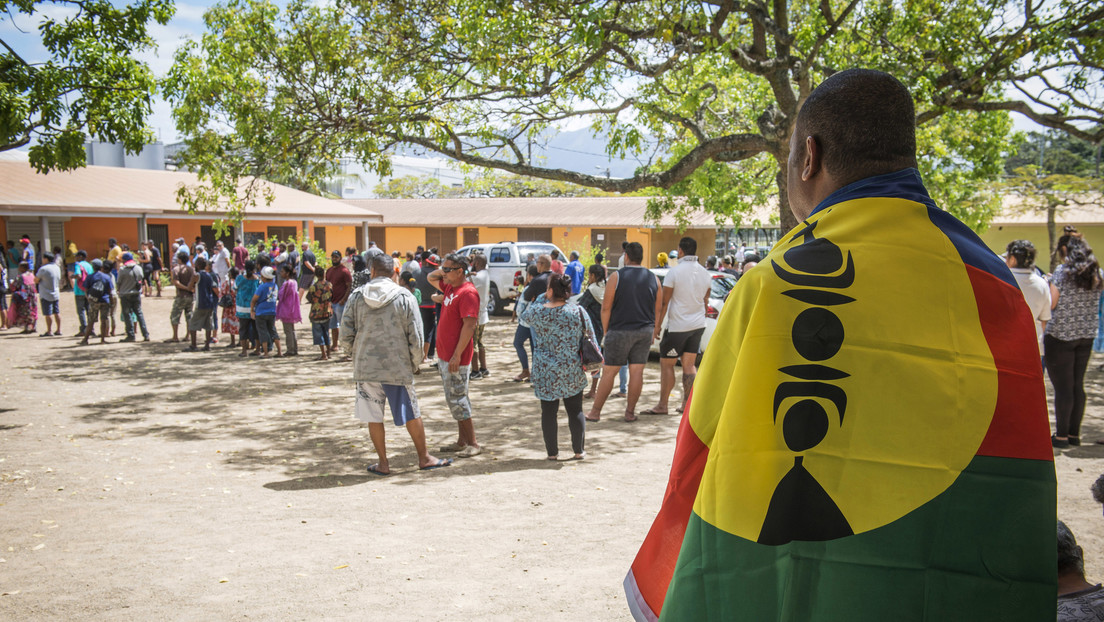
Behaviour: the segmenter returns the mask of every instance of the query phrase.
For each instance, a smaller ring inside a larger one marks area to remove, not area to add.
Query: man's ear
[[[804,181],[808,181],[821,172],[822,165],[822,153],[818,143],[812,135],[805,138],[805,153],[802,161],[801,178]]]

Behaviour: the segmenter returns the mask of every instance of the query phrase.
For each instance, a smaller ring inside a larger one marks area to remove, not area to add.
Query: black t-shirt
[[[525,289],[523,295],[524,301],[531,302],[541,294],[547,292],[549,285],[549,277],[554,273],[547,271],[533,278],[529,285]]]
[[[151,260],[150,262],[152,270],[159,270],[163,268],[160,250],[154,245],[151,250]]]
[[[304,251],[302,255],[302,261],[305,265],[307,263],[311,264],[312,268],[317,268],[317,261],[313,252],[309,250]]]
[[[428,282],[428,275],[437,269],[427,265],[425,269],[419,269],[414,271],[413,276],[416,285],[420,291],[422,296],[421,307],[434,307],[435,303],[431,300],[431,296],[439,292],[438,290]]]

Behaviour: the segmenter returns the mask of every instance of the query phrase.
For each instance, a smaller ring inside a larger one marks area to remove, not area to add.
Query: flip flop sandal
[[[419,467],[420,470],[430,470],[449,466],[453,463],[453,459],[438,459],[438,461],[434,464],[423,467]]]
[[[386,472],[379,470],[379,464],[377,463],[371,465],[367,467],[367,472],[377,475],[382,476],[388,476],[392,473],[390,471]]]
[[[650,408],[639,412],[640,415],[665,415],[663,416],[670,414],[667,412],[660,412]]]

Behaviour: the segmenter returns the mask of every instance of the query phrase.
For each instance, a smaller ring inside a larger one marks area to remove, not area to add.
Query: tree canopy
[[[90,138],[106,142],[121,142],[127,150],[135,153],[154,138],[146,122],[158,84],[148,66],[136,58],[134,53],[150,48],[154,43],[147,30],[151,21],[166,25],[175,11],[171,0],[139,0],[121,7],[107,0],[0,0],[0,22],[23,16],[38,24],[41,42],[49,57],[41,61],[22,58],[9,42],[0,41],[0,152],[30,145],[30,161],[41,173],[53,169],[67,170],[85,165],[85,141]]]
[[[981,183],[999,177],[1008,150],[1012,112],[1093,143],[1104,139],[1104,109],[1099,101],[1104,53],[1104,8],[1095,0],[911,0],[905,4],[880,0],[697,0],[516,1],[505,0],[335,0],[327,4],[292,0],[284,11],[264,0],[229,0],[206,13],[207,32],[201,42],[181,49],[165,86],[180,131],[192,142],[186,160],[203,177],[230,192],[242,177],[290,176],[287,167],[311,164],[311,174],[336,169],[340,156],[350,156],[386,175],[390,148],[408,144],[475,166],[617,192],[656,189],[653,212],[703,210],[727,221],[777,195],[782,228],[794,225],[784,186],[788,141],[800,105],[824,76],[855,66],[887,70],[908,85],[915,99],[922,172],[939,202],[975,227],[983,224],[998,204]],[[621,179],[545,167],[530,157],[529,144],[565,124],[584,122],[606,139],[610,157],[633,155],[648,162],[631,177]]]

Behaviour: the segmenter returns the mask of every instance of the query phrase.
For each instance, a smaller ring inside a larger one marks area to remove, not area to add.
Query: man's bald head
[[[542,254],[537,258],[536,263],[538,270],[543,273],[551,270],[551,256],[547,254]]]
[[[904,84],[889,74],[869,69],[851,69],[834,74],[821,83],[806,100],[800,109],[794,131],[803,139],[807,136],[813,137],[821,148],[823,165],[842,186],[864,178],[916,166],[915,111],[911,96]]]

